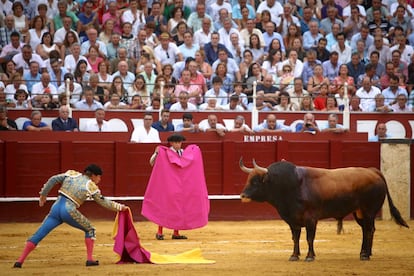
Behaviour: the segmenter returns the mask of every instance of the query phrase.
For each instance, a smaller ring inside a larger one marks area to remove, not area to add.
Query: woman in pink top
[[[334,94],[338,93],[338,89],[346,83],[348,84],[348,92],[349,96],[354,94],[356,89],[355,90],[354,78],[348,75],[348,68],[346,64],[342,64],[339,69],[339,73],[337,77],[336,76],[330,88],[330,92]]]
[[[94,73],[98,73],[99,71],[98,65],[103,61],[103,58],[99,57],[99,50],[98,46],[94,45],[91,45],[89,49],[89,55],[87,59]]]

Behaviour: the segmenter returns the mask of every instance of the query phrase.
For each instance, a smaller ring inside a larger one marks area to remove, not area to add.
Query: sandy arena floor
[[[211,222],[204,228],[191,231],[182,231],[190,238],[186,240],[170,240],[171,231],[165,230],[166,240],[162,241],[155,240],[156,225],[149,222],[134,222],[144,247],[152,252],[163,254],[176,254],[193,248],[200,247],[205,258],[215,260],[216,264],[202,265],[166,265],[136,264],[116,265],[117,257],[112,250],[113,244],[111,237],[113,221],[94,221],[97,231],[97,239],[94,254],[101,264],[99,267],[84,267],[86,256],[82,232],[65,225],[60,226],[41,242],[36,250],[28,257],[22,269],[13,269],[12,265],[21,252],[25,241],[37,228],[40,223],[0,223],[0,275],[9,275],[147,275],[214,275],[218,276],[233,275],[400,275],[414,275],[414,221],[410,221],[411,229],[401,228],[392,221],[377,221],[372,257],[370,262],[360,262],[359,255],[361,240],[361,230],[354,221],[344,221],[345,234],[336,235],[336,221],[324,221],[319,223],[315,242],[316,262],[308,263],[303,261],[307,251],[304,231],[302,231],[301,243],[302,261],[289,263],[288,259],[292,251],[292,243],[289,227],[282,220],[273,221]]]

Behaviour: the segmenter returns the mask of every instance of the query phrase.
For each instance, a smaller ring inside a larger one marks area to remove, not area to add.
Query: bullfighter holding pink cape
[[[151,221],[159,225],[158,231],[155,237],[159,240],[163,240],[164,236],[162,232],[163,227],[174,229],[172,239],[187,239],[187,237],[179,234],[179,230],[186,230],[200,228],[204,226],[208,223],[209,203],[201,151],[197,145],[188,145],[183,151],[181,148],[182,141],[186,138],[180,134],[173,134],[167,138],[172,147],[158,146],[151,158],[150,162],[153,167],[152,173],[145,193],[142,210],[142,214]]]

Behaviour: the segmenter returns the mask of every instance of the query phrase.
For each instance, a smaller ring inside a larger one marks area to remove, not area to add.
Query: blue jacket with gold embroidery
[[[102,206],[108,209],[115,211],[120,211],[123,205],[119,203],[109,200],[103,197],[100,191],[98,186],[87,176],[81,173],[74,170],[68,170],[67,172],[60,174],[52,176],[44,185],[41,190],[39,194],[43,196],[47,196],[51,189],[57,184],[61,184],[61,186],[58,193],[64,196],[71,200],[78,208],[88,199],[92,199]]]

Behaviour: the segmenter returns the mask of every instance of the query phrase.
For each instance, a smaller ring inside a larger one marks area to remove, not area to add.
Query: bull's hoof
[[[316,258],[312,256],[308,256],[305,258],[305,262],[313,262],[315,259]]]
[[[369,261],[370,260],[370,256],[364,255],[360,255],[360,260],[363,261]]]
[[[289,261],[299,261],[299,256],[292,255],[289,259]]]

